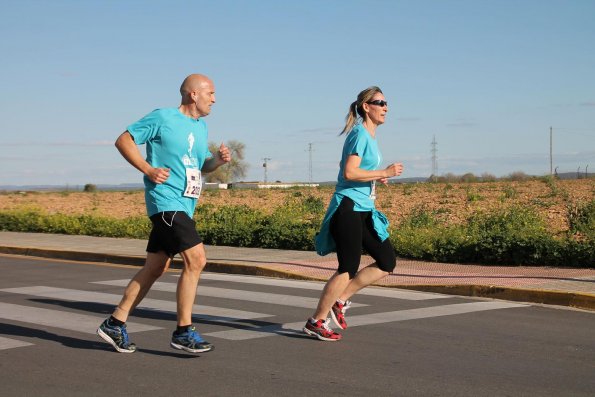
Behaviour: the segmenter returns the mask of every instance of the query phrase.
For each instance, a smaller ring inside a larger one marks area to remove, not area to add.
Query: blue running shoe
[[[119,326],[111,325],[108,318],[100,326],[97,330],[97,334],[103,339],[114,347],[117,352],[124,353],[132,353],[136,351],[136,346],[134,343],[130,343],[126,329],[126,325]]]
[[[187,332],[179,333],[176,331],[173,332],[171,343],[171,347],[177,349],[186,351],[192,353],[197,353],[206,352],[214,349],[214,346],[210,343],[204,340],[196,330],[194,326],[188,328]]]

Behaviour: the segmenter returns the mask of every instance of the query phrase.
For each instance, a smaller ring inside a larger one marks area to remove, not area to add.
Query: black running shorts
[[[195,225],[195,221],[188,216],[184,211],[167,211],[155,214],[150,217],[153,227],[150,234],[146,251],[151,253],[164,252],[168,255],[173,257],[174,255],[184,251],[203,242],[197,231]]]
[[[386,272],[392,272],[396,265],[396,255],[393,246],[388,238],[381,243],[373,227],[371,212],[358,212],[353,210],[354,206],[354,201],[345,196],[331,219],[330,228],[331,234],[336,244],[336,250],[339,263],[338,273],[349,273],[350,279],[354,277],[358,270],[363,248],[371,256],[375,259],[377,267]]]

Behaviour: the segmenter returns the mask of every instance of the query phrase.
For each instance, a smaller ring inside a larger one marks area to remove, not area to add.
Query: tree
[[[235,140],[231,140],[226,145],[230,150],[232,159],[229,163],[220,167],[213,172],[206,174],[205,178],[206,182],[210,182],[229,183],[243,178],[246,174],[249,165],[244,161],[245,144]],[[216,142],[209,142],[209,150],[214,154],[218,153],[219,146]]]
[[[97,190],[97,186],[94,184],[85,184],[84,187],[83,191],[86,192],[96,192]]]

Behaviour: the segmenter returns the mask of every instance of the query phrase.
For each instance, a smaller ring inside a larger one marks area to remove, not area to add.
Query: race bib
[[[198,199],[200,195],[202,187],[201,170],[194,168],[186,168],[186,188],[184,192],[184,196],[187,197]]]
[[[371,184],[371,192],[369,197],[371,200],[375,200],[376,198],[376,181],[372,181]]]

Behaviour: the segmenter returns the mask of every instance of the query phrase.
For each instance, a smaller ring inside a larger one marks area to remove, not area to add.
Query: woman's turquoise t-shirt
[[[382,156],[378,148],[377,142],[365,128],[362,124],[357,124],[348,134],[344,143],[337,185],[324,218],[320,231],[316,236],[315,241],[316,252],[320,255],[325,255],[336,250],[335,242],[330,232],[330,222],[343,197],[350,197],[354,202],[354,211],[364,212],[368,211],[372,212],[373,228],[382,242],[388,237],[388,220],[383,214],[375,209],[374,199],[372,197],[372,188],[373,182],[361,182],[349,181],[344,178],[344,172],[346,161],[350,155],[358,155],[361,159],[360,168],[366,170],[376,170],[382,162]]]
[[[378,147],[377,141],[365,128],[362,124],[356,124],[348,134],[343,147],[342,156],[336,189],[337,193],[351,198],[355,203],[354,211],[370,211],[375,208],[374,201],[371,197],[373,182],[363,182],[349,181],[344,178],[344,172],[346,163],[349,156],[356,155],[362,159],[359,168],[366,170],[376,170],[382,162],[382,156]]]

